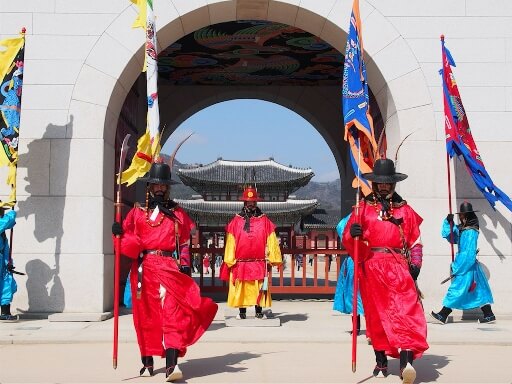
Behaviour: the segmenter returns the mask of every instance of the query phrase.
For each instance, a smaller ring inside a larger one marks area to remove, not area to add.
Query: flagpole
[[[451,182],[451,178],[450,157],[447,149],[446,161],[447,171],[448,196],[449,210],[449,214],[453,213],[452,207]],[[450,238],[451,258],[452,263],[455,257],[453,239],[453,220],[449,222],[450,228]],[[442,44],[442,51],[444,48],[444,35],[441,35],[440,37]],[[444,62],[443,65],[443,72],[444,70]]]
[[[446,156],[447,172],[448,194],[449,210],[449,214],[452,214],[453,211],[452,208],[451,183],[450,157],[448,152]],[[453,233],[453,227],[454,223],[453,220],[449,222],[450,228],[450,238],[451,258],[452,263],[454,260],[454,254]]]
[[[352,372],[355,373],[356,371],[357,349],[357,307],[358,285],[359,259],[360,238],[356,237],[354,240],[354,249],[353,253],[354,269],[353,294],[352,303],[353,307],[352,312]],[[359,208],[359,200],[360,188],[358,185],[356,199],[356,204],[354,208],[355,212],[355,223],[360,223]]]

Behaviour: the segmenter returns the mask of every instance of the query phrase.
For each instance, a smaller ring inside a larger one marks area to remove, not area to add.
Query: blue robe
[[[16,211],[10,210],[5,212],[4,216],[0,218],[0,232],[3,236],[0,236],[0,258],[1,256],[0,265],[0,305],[7,305],[12,302],[14,293],[17,291],[17,285],[13,277],[13,274],[7,270],[9,259],[10,248],[6,237],[4,233],[5,231],[14,228],[16,216]]]
[[[333,309],[345,314],[352,314],[353,306],[353,294],[354,264],[352,258],[347,255],[340,268],[334,299]],[[351,215],[349,214],[339,222],[336,228],[338,234],[341,238],[346,225]],[[357,311],[360,316],[364,314],[361,298],[358,291],[357,304]]]
[[[454,309],[458,309],[462,310],[476,308],[493,303],[493,297],[486,277],[476,257],[477,245],[479,231],[473,228],[470,228],[460,231],[458,226],[453,225],[453,244],[458,243],[458,251],[451,266],[451,272],[454,277],[443,301],[443,306]],[[442,236],[450,242],[450,226],[446,218],[443,223],[442,232]]]

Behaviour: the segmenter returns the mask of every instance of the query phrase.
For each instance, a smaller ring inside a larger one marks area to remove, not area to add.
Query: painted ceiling
[[[323,40],[298,28],[287,25],[263,21],[238,21],[210,25],[185,36],[161,52],[158,59],[160,85],[227,85],[231,84],[244,85],[342,85],[343,55]]]

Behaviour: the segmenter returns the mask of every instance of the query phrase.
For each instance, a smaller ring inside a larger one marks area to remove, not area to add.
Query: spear
[[[118,351],[118,334],[119,312],[119,305],[120,289],[119,285],[120,279],[120,263],[121,235],[115,235],[114,247],[115,251],[114,268],[114,324],[113,347],[113,368],[117,369]],[[118,190],[117,188],[115,207],[115,221],[121,223],[122,219],[121,180],[121,176],[128,149],[128,141],[131,134],[127,134],[123,140],[121,147],[117,180]]]

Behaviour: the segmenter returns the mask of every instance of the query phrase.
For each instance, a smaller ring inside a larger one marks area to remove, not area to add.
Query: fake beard
[[[165,198],[164,194],[159,194],[161,193],[154,195],[153,194],[150,198],[149,204],[151,209],[153,209],[158,205],[162,205],[165,200]]]

